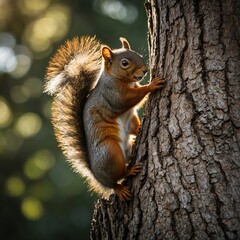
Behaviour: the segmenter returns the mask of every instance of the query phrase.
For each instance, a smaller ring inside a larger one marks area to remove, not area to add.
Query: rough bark
[[[164,78],[167,82],[165,88],[160,92],[151,95],[146,108],[141,130],[136,142],[132,158],[142,165],[142,173],[127,183],[132,186],[133,198],[131,202],[120,202],[115,196],[109,201],[101,200],[97,203],[93,218],[91,235],[92,239],[232,239],[240,239],[240,0],[208,0],[196,1],[178,0],[174,1],[158,0],[148,0],[146,7],[149,19],[149,40],[152,74]]]

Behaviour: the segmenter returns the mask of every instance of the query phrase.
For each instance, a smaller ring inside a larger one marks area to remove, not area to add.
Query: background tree
[[[133,160],[142,163],[142,173],[132,180],[127,181],[135,194],[131,202],[120,202],[116,197],[109,201],[101,200],[96,206],[91,233],[92,239],[240,239],[240,89],[240,2],[236,0],[198,0],[193,1],[181,0],[174,1],[148,0],[146,6],[149,22],[149,35],[150,57],[153,76],[159,76],[167,80],[166,87],[159,92],[151,95],[147,104],[144,120],[133,153]]]

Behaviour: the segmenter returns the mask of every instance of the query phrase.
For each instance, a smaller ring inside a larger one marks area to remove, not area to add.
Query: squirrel
[[[52,122],[56,138],[64,154],[75,171],[85,177],[91,189],[104,197],[108,197],[111,193],[115,192],[121,200],[129,200],[131,197],[131,193],[127,187],[122,184],[122,180],[128,176],[135,175],[141,171],[140,165],[136,164],[130,168],[128,165],[132,146],[134,141],[132,137],[137,135],[140,124],[136,111],[137,106],[147,94],[163,87],[164,81],[159,78],[155,78],[150,84],[142,86],[137,83],[144,77],[148,70],[141,55],[131,49],[129,42],[124,38],[119,38],[123,46],[119,49],[112,50],[108,45],[103,45],[94,37],[85,36],[83,37],[76,37],[71,40],[67,40],[57,51],[48,64],[46,75],[45,92],[55,96],[52,106]]]

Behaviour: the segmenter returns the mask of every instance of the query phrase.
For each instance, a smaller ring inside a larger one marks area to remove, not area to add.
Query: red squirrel
[[[63,152],[72,166],[74,170],[87,179],[91,189],[106,197],[113,191],[123,200],[129,200],[131,196],[129,189],[120,182],[128,176],[135,175],[141,171],[140,165],[136,164],[131,167],[128,166],[133,142],[131,135],[136,136],[140,125],[139,119],[136,113],[136,107],[147,94],[163,87],[164,81],[159,78],[155,78],[149,85],[141,86],[137,83],[144,77],[148,69],[141,55],[131,49],[130,45],[125,38],[119,38],[122,44],[122,48],[113,50],[104,44],[103,47],[95,37],[77,37],[61,46],[49,63],[47,70],[46,77],[45,92],[55,96],[52,107],[52,121],[56,138]]]

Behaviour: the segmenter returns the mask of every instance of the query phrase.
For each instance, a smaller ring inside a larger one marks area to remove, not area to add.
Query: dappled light
[[[138,9],[133,5],[126,1],[122,2],[123,1],[113,0],[95,0],[94,3],[95,9],[101,13],[113,19],[121,21],[128,24],[132,23],[137,19],[138,15]]]

